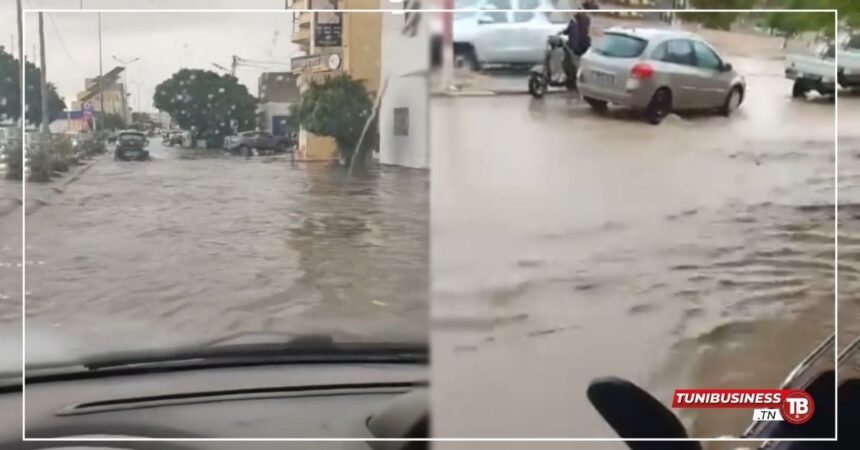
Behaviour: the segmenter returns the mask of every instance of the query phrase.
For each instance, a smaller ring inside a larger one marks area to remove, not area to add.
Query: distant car
[[[467,9],[472,11],[455,12],[453,20],[453,33],[455,66],[474,70],[478,70],[486,65],[523,65],[532,66],[543,62],[545,54],[547,36],[557,34],[565,28],[569,18],[566,13],[555,11],[555,2],[548,0],[465,0],[457,2],[456,9]]]
[[[20,145],[20,139],[21,133],[19,128],[11,127],[0,127],[0,155],[5,155],[12,145]]]
[[[168,146],[183,145],[183,131],[168,131],[163,136],[163,143]]]
[[[145,134],[139,131],[123,131],[117,134],[117,142],[114,157],[117,160],[121,160],[125,161],[132,160],[136,160],[140,161],[149,159],[149,152],[144,148],[149,144]]]
[[[657,124],[671,112],[682,110],[715,109],[728,116],[740,106],[746,94],[746,81],[710,44],[695,34],[673,29],[637,28],[614,27],[607,30],[582,57],[578,74],[577,86],[582,97],[595,110],[604,111],[609,103],[641,111],[650,123]]]
[[[245,155],[254,150],[260,153],[264,153],[289,152],[293,145],[293,139],[287,136],[277,136],[265,131],[249,131],[240,133],[238,135],[226,137],[224,146],[225,150],[231,153],[241,155]]]

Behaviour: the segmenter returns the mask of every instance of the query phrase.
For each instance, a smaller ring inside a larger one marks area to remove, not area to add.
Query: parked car
[[[149,142],[143,132],[132,130],[118,132],[116,148],[114,155],[115,159],[124,161],[133,160],[148,160],[150,155],[145,148]]]
[[[860,88],[860,34],[854,34],[843,41],[837,51],[839,64],[837,76],[837,81],[840,86],[847,89],[856,89]]]
[[[672,111],[700,109],[717,109],[727,116],[740,106],[745,96],[746,86],[744,78],[706,41],[693,33],[671,29],[613,27],[607,30],[581,58],[577,84],[581,96],[594,110],[603,111],[611,103],[641,111],[650,123],[658,124]]]
[[[785,77],[794,81],[792,89],[792,96],[796,98],[803,97],[810,91],[815,91],[822,95],[833,95],[836,91],[837,85],[847,89],[855,89],[860,87],[860,35],[856,35],[838,45],[831,43],[818,45],[813,51],[811,55],[795,54],[786,57],[785,66]],[[838,68],[836,64],[837,56],[839,61]]]
[[[20,137],[21,135],[20,128],[14,127],[7,127],[3,126],[5,127],[0,127],[0,155],[5,155],[9,147],[15,142],[20,143]]]
[[[267,153],[286,152],[290,151],[293,146],[294,142],[292,138],[287,136],[277,136],[265,131],[247,131],[234,136],[228,136],[225,140],[224,146],[226,151],[235,154],[242,155],[246,155],[253,150],[259,153]]]
[[[454,12],[453,33],[455,66],[474,70],[478,70],[486,65],[522,65],[530,67],[542,63],[545,53],[547,36],[558,33],[564,29],[569,19],[568,14],[554,11],[556,2],[549,0],[466,0],[457,2],[457,9],[469,9],[474,11]],[[519,11],[504,11],[517,8]]]
[[[182,146],[184,143],[184,132],[175,130],[172,130],[163,135],[163,143],[168,146],[172,146],[177,145]]]

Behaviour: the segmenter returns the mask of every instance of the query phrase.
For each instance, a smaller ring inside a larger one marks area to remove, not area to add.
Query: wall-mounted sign
[[[332,10],[323,12],[319,11],[314,13],[314,47],[338,47],[342,46],[342,36],[343,18],[341,12],[337,12],[338,8],[338,0],[311,0],[309,6],[310,9],[321,10]]]
[[[328,58],[328,65],[329,69],[333,70],[337,70],[340,66],[341,62],[341,58],[339,54],[333,53],[335,54],[330,54]]]
[[[309,72],[318,72],[336,70],[340,68],[342,57],[340,53],[328,53],[291,58],[291,69],[294,73]]]
[[[409,136],[409,108],[405,107],[399,107],[393,109],[393,114],[394,136]]]

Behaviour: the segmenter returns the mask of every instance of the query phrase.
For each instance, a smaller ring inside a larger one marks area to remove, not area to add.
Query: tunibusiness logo
[[[689,409],[716,408],[753,409],[753,421],[783,421],[793,424],[798,425],[808,422],[812,417],[815,407],[813,399],[807,392],[800,390],[770,389],[676,389],[673,398],[673,408],[685,408]]]

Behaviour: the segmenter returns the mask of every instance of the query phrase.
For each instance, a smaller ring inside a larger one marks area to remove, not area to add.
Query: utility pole
[[[47,80],[46,57],[44,32],[43,19],[43,13],[39,11],[38,16],[40,50],[41,70],[40,84],[41,82],[41,123],[42,133],[47,136],[50,132],[50,114],[48,110],[48,89]]]
[[[442,87],[444,91],[448,90],[452,84],[453,76],[454,53],[453,44],[453,15],[452,11],[455,6],[453,0],[444,0],[444,8],[447,10],[443,13],[443,29],[442,52]]]
[[[231,74],[234,78],[236,75],[236,70],[239,63],[239,57],[233,54],[232,59],[231,70]]]
[[[102,35],[101,18],[101,14],[99,11],[98,16],[98,37],[99,59],[99,88],[100,110],[101,116],[105,117],[104,98],[103,68],[102,45]],[[96,130],[96,126],[94,125],[94,131]],[[97,122],[94,118],[94,124]]]
[[[17,46],[18,54],[18,74],[19,82],[18,84],[19,92],[24,92],[24,83],[25,81],[22,73],[24,65],[23,41],[22,37],[23,33],[22,28],[23,28],[22,19],[22,0],[16,0],[17,10],[18,44]],[[23,103],[25,98],[20,98],[21,103],[22,101],[20,123],[22,129],[26,127],[25,107]]]
[[[23,42],[22,5],[22,0],[17,0],[17,10],[18,44],[18,48],[19,70],[19,75],[21,70],[21,65],[24,65]],[[23,83],[24,79],[19,82]]]

